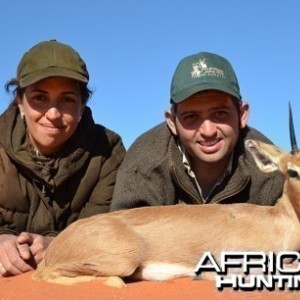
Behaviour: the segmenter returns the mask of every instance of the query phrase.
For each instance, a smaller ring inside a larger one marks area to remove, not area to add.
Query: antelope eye
[[[298,172],[294,171],[296,170],[289,169],[288,172],[288,176],[291,178],[299,178],[299,176]]]

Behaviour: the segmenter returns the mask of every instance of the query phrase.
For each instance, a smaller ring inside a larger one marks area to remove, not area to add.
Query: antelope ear
[[[279,168],[278,164],[281,156],[285,155],[286,153],[285,151],[271,144],[268,144],[258,141],[248,139],[245,143],[246,148],[251,154],[258,168],[263,172],[267,173],[275,171],[277,171]]]

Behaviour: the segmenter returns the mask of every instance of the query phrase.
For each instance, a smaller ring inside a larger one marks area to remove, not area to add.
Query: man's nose
[[[209,119],[204,119],[199,128],[199,132],[203,135],[210,136],[214,135],[216,132],[216,126],[214,122],[213,122]]]

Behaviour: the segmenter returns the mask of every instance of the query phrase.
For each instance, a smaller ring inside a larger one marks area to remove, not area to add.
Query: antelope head
[[[274,145],[252,140],[248,140],[244,143],[246,147],[252,155],[257,166],[262,172],[267,173],[278,171],[282,173],[285,178],[283,193],[281,198],[288,197],[295,210],[299,220],[300,220],[300,153],[296,141],[291,107],[289,104],[289,122],[291,146],[292,148],[291,152],[287,152]]]

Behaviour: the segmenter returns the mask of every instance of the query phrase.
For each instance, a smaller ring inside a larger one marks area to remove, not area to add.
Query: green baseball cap
[[[87,83],[89,79],[89,75],[85,63],[76,51],[70,46],[60,43],[55,40],[41,42],[37,44],[24,54],[17,68],[17,78],[19,81],[19,85],[23,88],[36,82],[49,77],[58,76],[66,77]]]
[[[189,56],[180,61],[174,73],[171,85],[171,102],[179,103],[198,92],[206,90],[216,90],[224,92],[231,95],[240,100],[241,98],[239,84],[235,73],[230,63],[225,58],[215,54],[206,52],[200,52],[200,53]]]

